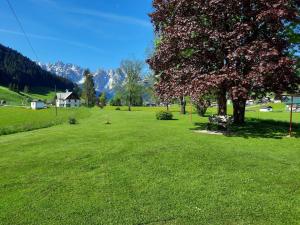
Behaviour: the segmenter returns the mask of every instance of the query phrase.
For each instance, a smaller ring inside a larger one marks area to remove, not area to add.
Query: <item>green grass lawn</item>
[[[86,117],[90,114],[89,110],[85,108],[79,108],[69,109],[59,108],[57,112],[58,112],[56,117],[56,113],[55,108],[51,108],[40,110],[33,110],[29,108],[17,107],[0,107],[0,135],[8,134],[26,131],[38,129],[52,126],[66,122],[70,118],[80,119]]]
[[[40,88],[36,87],[31,89],[28,94],[22,93],[34,99],[40,99],[46,101],[50,101],[54,99],[55,95],[55,91],[52,89],[41,87]],[[64,92],[63,90],[62,92]]]
[[[287,138],[281,126],[287,126],[288,114],[278,112],[262,114],[258,116],[258,112],[248,112],[248,124],[263,124],[262,119],[280,120],[277,130],[276,123],[270,124],[272,130],[259,126],[252,130],[245,126],[248,132],[245,137],[239,133],[230,137],[200,134],[195,132],[199,124],[205,124],[208,120],[194,115],[191,123],[189,115],[183,116],[175,112],[175,121],[156,121],[154,109],[137,108],[134,112],[116,111],[112,108],[103,110],[90,108],[90,115],[81,119],[77,125],[62,124],[48,128],[4,136],[0,136],[0,224],[112,224],[232,224],[236,225],[253,224],[269,225],[278,224],[296,225],[300,223],[300,138]],[[266,135],[275,131],[282,135]],[[110,119],[111,125],[104,124]],[[299,122],[299,114],[294,118]],[[295,132],[300,132],[298,127]]]
[[[14,92],[5,87],[0,86],[0,100],[5,100],[7,105],[12,105],[16,106],[25,105],[30,105],[30,103],[27,99],[40,99],[46,101],[50,101],[54,99],[55,95],[55,91],[48,88],[41,88],[43,87],[37,88],[32,88],[29,93],[19,92],[20,93]]]
[[[5,100],[6,102],[6,104],[13,105],[21,105],[23,102],[25,105],[26,101],[26,98],[23,96],[15,92],[11,91],[7,88],[0,86],[0,100]]]

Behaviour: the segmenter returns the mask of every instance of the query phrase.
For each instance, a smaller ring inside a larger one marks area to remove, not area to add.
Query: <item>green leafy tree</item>
[[[156,94],[155,89],[155,84],[158,80],[152,70],[145,78],[144,81],[144,87],[143,91],[144,97],[145,98],[147,102],[148,101],[152,103],[159,103],[159,100]]]
[[[117,93],[116,93],[112,99],[111,98],[110,105],[113,106],[122,106],[122,101],[121,94]]]
[[[82,98],[84,99],[87,107],[91,107],[95,106],[96,99],[96,95],[94,82],[93,77],[89,70],[85,70],[84,72],[84,76],[85,80],[83,86]]]
[[[99,98],[99,105],[101,108],[105,107],[107,103],[107,99],[106,94],[104,91],[103,94],[102,92]]]
[[[124,83],[124,92],[125,96],[128,106],[128,110],[131,111],[131,105],[132,107],[137,99],[140,99],[142,90],[141,79],[143,67],[143,62],[136,60],[125,60],[121,62],[121,65],[120,69],[126,74],[126,77]]]

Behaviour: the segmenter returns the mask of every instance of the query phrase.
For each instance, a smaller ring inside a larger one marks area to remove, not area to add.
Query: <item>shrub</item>
[[[69,124],[73,125],[77,123],[76,118],[72,117],[70,117],[69,120]]]
[[[156,115],[157,120],[172,120],[173,118],[173,114],[171,112],[167,111],[159,111],[161,112],[157,112]]]
[[[120,111],[121,109],[122,108],[118,107],[114,110]]]

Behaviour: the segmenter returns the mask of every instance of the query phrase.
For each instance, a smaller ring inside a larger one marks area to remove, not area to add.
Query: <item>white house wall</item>
[[[76,107],[80,107],[80,100],[73,100],[75,99],[69,100],[64,100],[60,99],[56,101],[56,106],[59,107],[65,107],[65,108],[69,107],[73,108]]]
[[[31,108],[36,110],[37,109],[41,109],[45,108],[45,104],[42,102],[31,102]]]

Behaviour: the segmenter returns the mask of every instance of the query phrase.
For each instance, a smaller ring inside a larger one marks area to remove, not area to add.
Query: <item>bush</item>
[[[73,125],[77,123],[76,118],[72,117],[70,117],[69,120],[69,124]]]
[[[114,110],[120,111],[121,109],[122,108],[118,107]]]
[[[172,120],[173,118],[173,114],[171,112],[167,111],[159,111],[161,112],[157,112],[156,115],[157,120]]]

